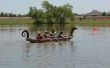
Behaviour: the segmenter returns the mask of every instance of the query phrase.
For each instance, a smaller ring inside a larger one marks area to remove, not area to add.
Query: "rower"
[[[42,36],[40,32],[38,32],[36,36],[37,41],[38,40],[42,40],[43,37]]]
[[[64,33],[61,31],[57,37],[60,38],[64,38]]]
[[[48,38],[48,32],[46,30],[43,35],[44,38]]]
[[[50,33],[50,35],[52,38],[56,37],[56,33],[55,30],[52,29]]]

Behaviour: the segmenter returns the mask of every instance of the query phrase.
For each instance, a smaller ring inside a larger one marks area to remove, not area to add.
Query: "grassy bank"
[[[84,26],[110,26],[110,20],[96,20],[90,19],[86,19],[79,21],[81,20],[76,19],[75,21],[75,25]]]
[[[30,25],[34,22],[31,18],[27,17],[0,17],[0,25]]]
[[[0,25],[32,25],[34,21],[34,20],[29,17],[0,17]],[[110,26],[110,20],[97,20],[89,19],[85,19],[80,21],[79,19],[75,19],[74,22],[73,21],[71,25],[82,26]],[[69,22],[70,24],[70,21]],[[74,23],[74,24],[73,25],[73,23]]]

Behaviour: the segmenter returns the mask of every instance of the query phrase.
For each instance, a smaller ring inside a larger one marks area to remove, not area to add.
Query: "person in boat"
[[[44,38],[54,38],[55,36],[55,30],[50,31],[52,32],[45,31],[43,35]]]
[[[43,40],[47,40],[51,41],[52,39],[50,35],[50,32],[46,31],[45,31],[43,35],[41,36],[43,36]]]
[[[64,33],[61,31],[57,37],[58,38],[64,38]]]
[[[50,33],[49,33],[51,38],[55,38],[56,36],[56,31],[52,29]]]
[[[43,38],[42,34],[39,32],[36,34],[36,40],[42,40]]]
[[[48,37],[48,32],[46,30],[43,35],[43,38],[48,38],[49,36]]]
[[[49,32],[45,31],[43,35],[44,38],[51,38],[52,36],[53,35]]]

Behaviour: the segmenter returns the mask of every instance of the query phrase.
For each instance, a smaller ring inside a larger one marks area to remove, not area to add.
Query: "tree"
[[[66,19],[68,19],[73,20],[74,16],[73,12],[72,11],[72,7],[73,9],[72,5],[69,4],[69,3],[62,6],[56,6],[51,4],[47,1],[43,1],[42,5],[43,9],[38,9],[35,7],[30,7],[29,10],[30,8],[28,15],[29,16],[31,16],[34,20],[35,18],[36,22],[43,23],[45,22],[51,24],[55,23],[60,24],[65,24],[66,23]]]
[[[13,14],[11,13],[9,13],[9,17],[13,17]]]
[[[1,12],[0,16],[3,17],[5,16],[3,12]]]
[[[46,19],[46,22],[49,24],[53,24],[54,22],[54,13],[53,9],[54,11],[54,6],[47,1],[43,1],[42,6],[44,10]]]
[[[29,10],[28,16],[31,16],[35,21],[35,23],[40,24],[44,22],[44,16],[45,18],[44,13],[45,12],[41,9],[37,9],[36,7],[30,7],[30,12]]]
[[[72,5],[70,5],[68,4],[70,3],[66,4],[63,6],[59,7],[59,13],[60,11],[59,15],[60,14],[61,23],[64,24],[66,23],[66,19],[70,19],[73,20],[74,15],[72,11]]]
[[[108,13],[104,12],[103,11],[102,16],[106,16],[107,14]]]
[[[65,6],[60,6],[58,7],[51,4],[47,1],[43,1],[42,5],[44,10],[45,10],[46,14],[46,18],[47,17],[51,15],[52,20],[51,18],[52,21],[53,17],[55,21],[53,21],[59,23],[57,24],[62,24],[66,23],[66,19],[69,18],[72,20],[74,15],[72,11],[72,7],[73,9],[72,5],[68,4],[70,3],[63,5]],[[48,13],[49,13],[49,14],[48,15]]]

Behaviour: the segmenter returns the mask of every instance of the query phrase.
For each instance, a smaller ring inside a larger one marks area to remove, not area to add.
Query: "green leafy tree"
[[[2,17],[4,17],[5,15],[2,11],[0,15]]]
[[[53,24],[54,23],[53,19],[54,21],[54,13],[53,15],[54,10],[53,12],[54,6],[47,1],[43,1],[42,6],[44,10],[45,13],[46,21],[48,24]]]
[[[45,15],[43,10],[42,9],[38,9],[35,7],[30,7],[30,12],[29,10],[28,16],[31,16],[35,21],[35,23],[40,24],[44,22]]]
[[[30,7],[29,10],[30,8],[28,15],[29,16],[31,16],[34,20],[35,18],[36,22],[42,23],[46,23],[44,22],[51,24],[55,23],[60,24],[65,24],[67,19],[73,20],[74,16],[73,12],[72,11],[72,7],[73,9],[72,5],[69,4],[69,3],[62,6],[56,6],[52,4],[51,4],[47,1],[43,1],[42,5],[43,9],[38,9],[35,7]]]
[[[108,13],[104,12],[103,11],[102,16],[106,16],[107,14]]]
[[[51,4],[47,1],[43,1],[42,5],[46,13],[46,17],[50,16],[50,14],[52,19],[50,20],[54,19],[54,23],[55,22],[59,24],[65,24],[66,23],[66,19],[69,18],[72,20],[73,20],[74,15],[72,11],[72,7],[73,9],[72,5],[68,4],[70,3],[63,5],[65,6],[60,6],[58,7]],[[48,13],[49,13],[49,14],[48,15]]]

